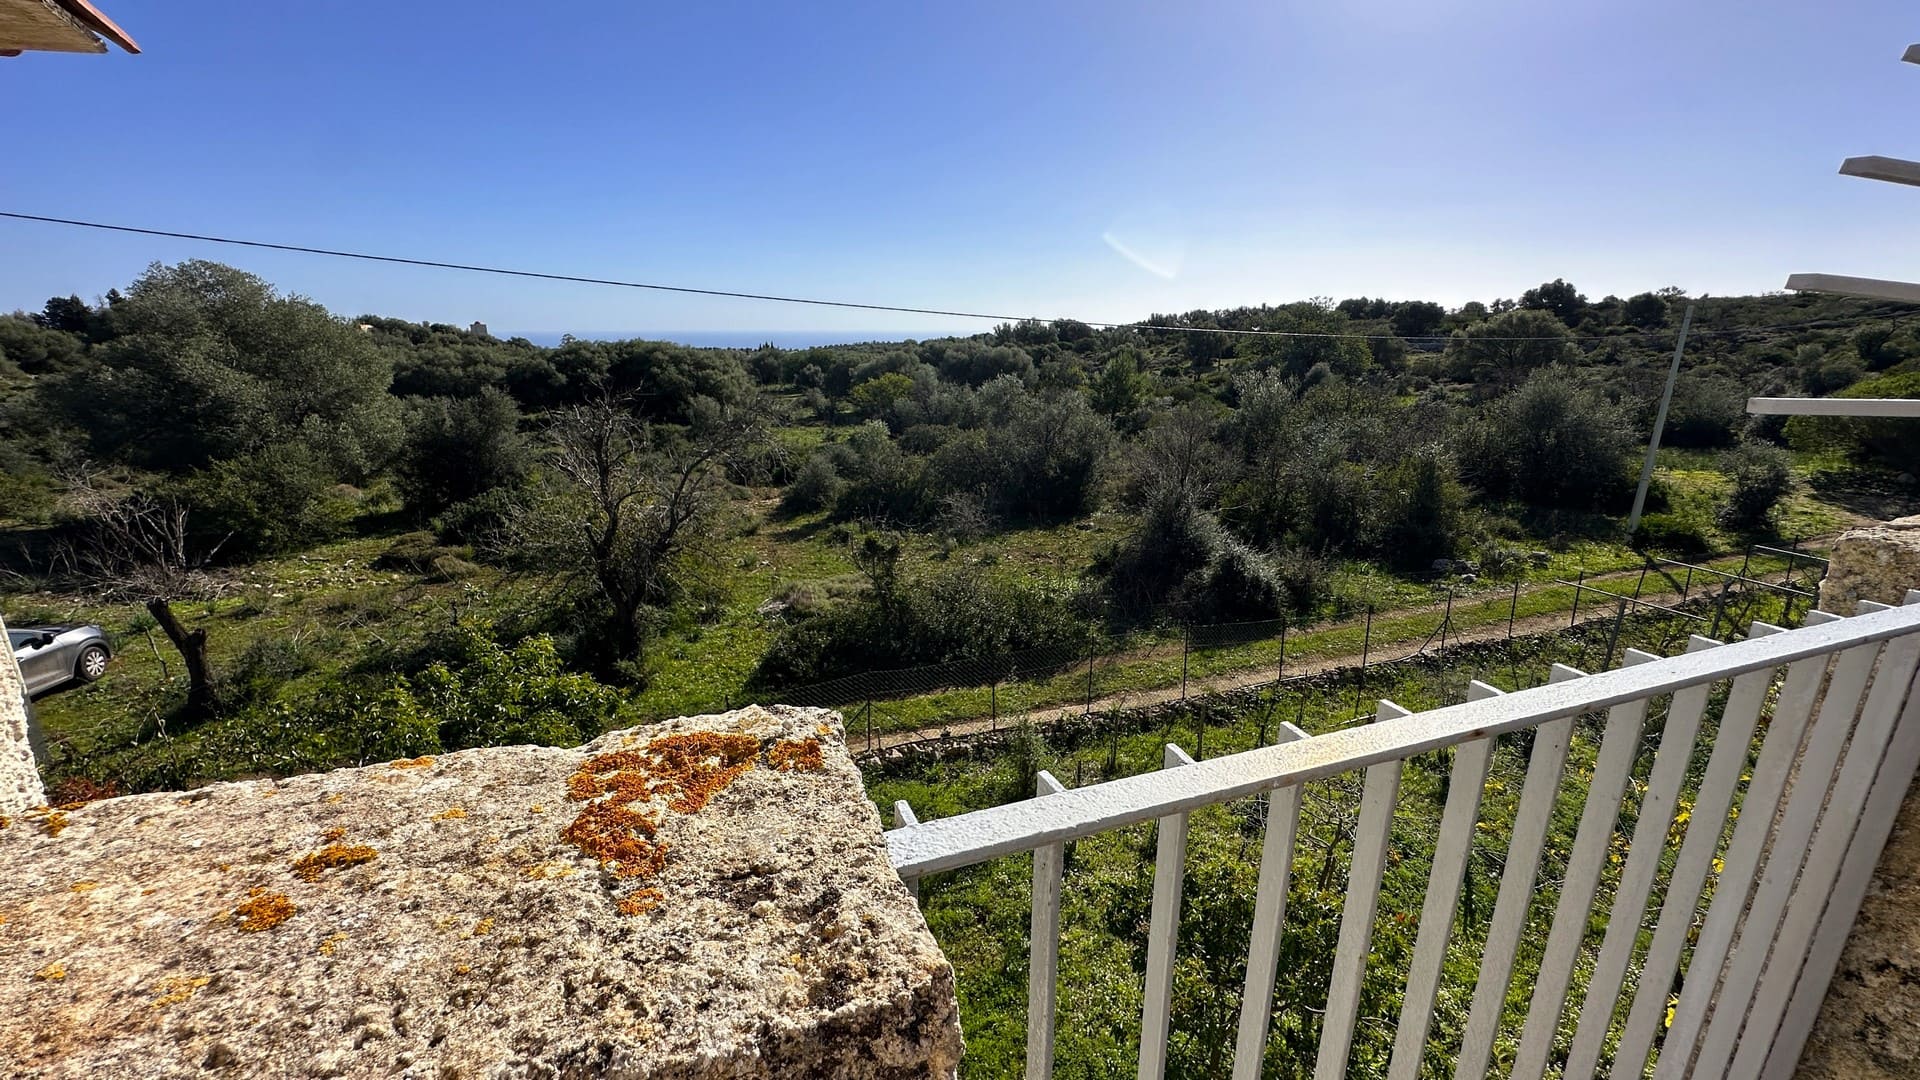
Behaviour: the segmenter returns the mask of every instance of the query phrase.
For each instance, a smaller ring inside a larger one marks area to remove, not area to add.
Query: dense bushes
[[[1058,595],[1036,586],[1008,583],[967,568],[900,574],[896,563],[871,572],[872,587],[855,597],[799,617],[783,626],[752,675],[755,685],[774,687],[800,685],[853,673],[965,659],[981,659],[1044,646],[1085,643],[1088,624],[1076,615],[1072,595]]]
[[[1567,369],[1549,368],[1534,373],[1517,391],[1492,403],[1468,434],[1463,461],[1468,477],[1490,496],[1558,508],[1599,509],[1616,506],[1632,488],[1631,460],[1635,436],[1627,416],[1587,377]]]

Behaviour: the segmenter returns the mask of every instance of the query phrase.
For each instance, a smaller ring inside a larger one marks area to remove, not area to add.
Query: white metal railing
[[[1311,737],[1288,724],[1280,744],[1197,763],[1169,744],[1164,770],[1068,790],[1042,771],[1036,799],[923,823],[902,803],[886,839],[894,866],[918,890],[926,876],[1029,850],[1034,853],[1026,1076],[1048,1077],[1052,1066],[1064,844],[1150,819],[1159,821],[1138,1075],[1158,1079],[1165,1067],[1189,814],[1208,806],[1270,791],[1232,1076],[1258,1078],[1268,1034],[1303,783],[1364,770],[1359,817],[1314,1074],[1323,1080],[1346,1076],[1403,766],[1412,755],[1457,747],[1391,1051],[1389,1077],[1414,1078],[1422,1065],[1465,872],[1474,844],[1495,736],[1530,728],[1535,733],[1456,1063],[1457,1077],[1485,1076],[1506,1002],[1577,717],[1606,710],[1607,718],[1510,1075],[1535,1080],[1556,1065],[1564,1077],[1594,1077],[1613,1033],[1612,1077],[1732,1077],[1791,1077],[1920,755],[1920,695],[1912,694],[1920,653],[1920,591],[1899,608],[1864,603],[1852,619],[1816,611],[1798,631],[1756,624],[1747,640],[1725,645],[1696,636],[1684,654],[1666,659],[1630,650],[1623,668],[1590,676],[1557,664],[1547,685],[1512,693],[1474,682],[1465,703],[1413,715],[1383,700],[1375,724]],[[1665,718],[1582,1000],[1568,1002],[1636,758],[1651,705],[1665,698]],[[1727,686],[1704,769],[1694,763],[1699,732],[1717,686]],[[1663,896],[1648,945],[1640,947],[1656,884]],[[1684,787],[1694,795],[1689,820],[1674,817]],[[1667,857],[1672,829],[1685,830],[1677,854]],[[1571,1045],[1562,1061],[1554,1047],[1570,1029]],[[1751,748],[1772,699],[1757,757]],[[1667,1020],[1675,978],[1681,990]]]

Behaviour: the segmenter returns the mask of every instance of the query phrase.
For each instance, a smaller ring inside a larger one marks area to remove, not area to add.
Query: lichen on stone
[[[234,912],[240,919],[238,926],[242,931],[263,931],[281,925],[298,910],[286,895],[267,891],[264,887],[256,886],[249,891],[249,898],[235,907]]]
[[[154,989],[160,994],[152,1004],[154,1008],[161,1008],[186,1001],[193,997],[196,992],[211,982],[211,976],[172,976],[160,981]]]
[[[433,816],[434,822],[465,818],[469,815],[462,806],[454,805]]]
[[[397,760],[390,763],[390,767],[396,769],[405,769],[428,768],[434,765],[436,758],[430,755],[425,755],[412,759]]]
[[[823,767],[824,763],[820,741],[811,739],[781,741],[775,744],[768,753],[769,764],[778,771],[815,771]]]
[[[346,845],[336,841],[315,852],[311,852],[297,860],[291,868],[295,875],[308,882],[317,882],[325,870],[368,862],[378,858],[375,849],[365,845]]]

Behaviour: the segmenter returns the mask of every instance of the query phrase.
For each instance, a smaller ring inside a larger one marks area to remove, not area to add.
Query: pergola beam
[[[1863,298],[1885,300],[1920,305],[1920,284],[1904,282],[1826,274],[1792,274],[1786,282],[1786,290],[1831,293]]]
[[[1882,156],[1873,155],[1847,158],[1838,171],[1843,175],[1909,185],[1920,186],[1920,163]]]
[[[1830,398],[1750,398],[1748,402],[1747,412],[1754,415],[1798,415],[1803,416],[1892,417],[1906,418],[1920,417],[1920,399]]]

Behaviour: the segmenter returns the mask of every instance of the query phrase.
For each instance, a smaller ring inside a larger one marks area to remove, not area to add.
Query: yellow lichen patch
[[[524,876],[531,880],[542,880],[554,878],[563,878],[572,876],[578,872],[576,868],[565,863],[557,862],[539,863],[527,867],[524,871]]]
[[[292,865],[291,870],[300,878],[309,882],[316,882],[325,870],[368,862],[378,858],[375,849],[364,845],[347,845],[335,842],[319,850],[303,856]]]
[[[76,893],[83,893],[91,891],[98,887],[98,882],[87,880],[73,882],[69,887],[70,891]]]
[[[470,973],[472,969],[470,965],[462,963],[454,966],[454,973],[460,975],[465,975]]]
[[[494,927],[494,920],[490,917],[483,918],[473,927],[472,936],[483,936],[490,933]]]
[[[778,771],[815,771],[825,766],[820,743],[816,738],[793,741],[782,741],[775,744],[768,753],[769,764]]]
[[[9,815],[0,814],[0,829],[4,829],[10,827],[12,819]]]
[[[343,801],[345,797],[343,793],[332,793],[323,797],[322,802],[329,804],[337,804]]]
[[[531,813],[542,814],[546,812],[546,808],[541,804],[533,804],[530,808]]]
[[[172,976],[157,983],[154,990],[161,995],[152,1003],[154,1008],[161,1008],[189,1000],[199,989],[211,983],[211,978],[206,976],[191,977],[179,976]]]
[[[833,732],[832,726],[828,724],[823,723],[816,726],[816,733],[821,736],[831,736]]]
[[[649,887],[641,889],[618,902],[617,907],[620,913],[627,915],[637,915],[649,912],[659,907],[664,899],[662,892],[656,888]]]
[[[322,955],[333,956],[337,945],[348,940],[349,936],[346,932],[336,932],[323,941],[317,949]]]
[[[467,811],[459,805],[449,807],[440,813],[433,816],[433,821],[441,821],[464,818],[468,816]]]
[[[428,754],[412,759],[397,760],[390,763],[390,768],[399,769],[431,768],[435,763],[436,758]]]
[[[54,981],[63,980],[67,974],[64,963],[56,961],[47,965],[34,974],[34,979],[42,981]]]
[[[330,843],[338,841],[344,837],[346,830],[342,827],[334,827],[326,830],[322,833],[322,838],[323,842]]]
[[[66,812],[56,810],[47,814],[43,820],[42,825],[49,836],[56,837],[67,827],[68,817]]]
[[[246,931],[264,931],[280,925],[293,915],[297,909],[284,894],[269,892],[262,887],[256,886],[250,890],[249,899],[236,906],[233,912],[240,917],[239,929]]]

